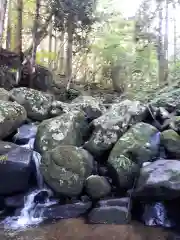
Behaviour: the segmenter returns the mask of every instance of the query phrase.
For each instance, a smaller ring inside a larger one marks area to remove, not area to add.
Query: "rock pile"
[[[0,177],[1,181],[0,194],[6,206],[8,198],[14,195],[18,196],[30,188],[33,172],[32,154],[33,150],[28,150],[19,146],[21,141],[26,144],[30,139],[34,139],[34,150],[43,155],[40,170],[46,183],[54,192],[59,199],[65,201],[64,209],[74,209],[74,217],[88,211],[88,220],[92,223],[110,223],[121,224],[130,222],[133,209],[134,201],[144,204],[151,202],[151,204],[166,201],[177,201],[180,197],[180,130],[179,101],[176,93],[169,98],[165,98],[163,94],[154,99],[150,105],[146,105],[138,101],[124,100],[114,104],[110,108],[106,108],[96,99],[90,96],[82,96],[78,97],[70,103],[56,101],[53,95],[34,90],[20,87],[12,90],[6,94],[7,99],[0,100],[0,152],[1,156],[7,156],[6,164],[0,164]],[[46,217],[62,218],[68,217],[63,215],[62,205],[58,205],[48,209],[44,213]],[[23,136],[18,128],[30,122],[34,122],[38,132],[32,134],[26,133],[29,137]],[[19,145],[8,142],[17,129],[19,134],[15,135]]]

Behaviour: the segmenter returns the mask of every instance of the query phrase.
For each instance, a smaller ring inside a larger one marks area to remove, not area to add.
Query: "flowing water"
[[[2,223],[5,229],[17,230],[21,230],[27,228],[28,226],[35,225],[39,224],[45,220],[42,217],[43,212],[45,208],[45,207],[57,204],[57,200],[50,200],[50,199],[53,195],[52,191],[46,187],[44,187],[43,178],[40,172],[41,156],[38,152],[33,151],[32,157],[36,170],[37,189],[36,189],[31,192],[26,196],[25,197],[25,203],[23,208],[20,212],[20,216],[7,217]],[[35,198],[42,193],[46,193],[46,196],[43,202],[44,203],[36,203]],[[21,146],[29,149],[33,149],[34,145],[34,138],[31,138],[28,142],[27,144]]]
[[[0,231],[0,239],[3,240],[97,240],[95,239],[102,240],[166,240],[169,233],[162,229],[150,227],[146,227],[141,224],[137,223],[133,223],[130,225],[93,225],[85,224],[82,219],[69,219],[67,220],[62,220],[55,223],[48,224],[39,226],[34,228],[30,228],[20,232],[16,231],[8,231],[4,230]]]
[[[46,207],[57,203],[55,200],[50,202],[49,197],[53,195],[52,194],[50,190],[45,189],[41,189],[39,190],[35,190],[29,194],[26,198],[25,202],[24,207],[21,211],[19,216],[8,217],[1,223],[4,225],[4,229],[16,230],[20,230],[25,229],[29,226],[34,225],[40,224],[44,219],[41,217],[43,213],[43,209]],[[48,193],[48,197],[46,198],[44,203],[42,205],[41,203],[37,204],[35,202],[35,198],[40,192],[45,191]],[[38,212],[38,217],[34,217],[37,215],[37,210]],[[40,209],[39,206],[42,206]]]

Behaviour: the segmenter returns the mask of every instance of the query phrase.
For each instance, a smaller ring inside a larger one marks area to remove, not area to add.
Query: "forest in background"
[[[32,74],[36,63],[45,66],[58,76],[63,76],[68,88],[71,82],[79,83],[91,87],[95,86],[104,89],[112,89],[120,93],[125,93],[129,95],[140,99],[148,96],[151,92],[155,91],[163,86],[171,86],[178,82],[180,71],[180,43],[177,13],[180,7],[180,0],[142,0],[140,5],[134,16],[124,17],[120,7],[117,7],[117,1],[111,0],[29,0],[1,0],[0,5],[0,47],[19,54],[24,53],[25,58],[30,59]],[[169,28],[173,29],[173,35],[169,33]]]

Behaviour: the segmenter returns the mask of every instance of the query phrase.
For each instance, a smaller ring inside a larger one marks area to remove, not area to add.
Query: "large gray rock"
[[[39,125],[36,137],[35,146],[36,150],[41,153],[45,151],[50,150],[61,144],[69,145],[80,146],[83,144],[83,139],[87,133],[88,127],[88,125],[85,118],[85,114],[84,112],[76,111],[71,111],[73,112],[66,113],[60,116],[50,119],[44,121]]]
[[[127,224],[129,223],[131,218],[131,214],[130,213],[126,207],[114,206],[101,206],[103,207],[95,208],[89,213],[88,218],[89,222],[95,224]]]
[[[123,155],[129,158],[135,162],[136,163],[140,165],[144,162],[146,162],[150,161],[158,154],[160,139],[160,134],[156,128],[149,124],[141,122],[142,123],[138,123],[129,129],[118,141],[112,150],[110,155],[109,157],[109,161],[112,162],[114,158],[116,158],[121,155]]]
[[[62,205],[55,205],[47,207],[48,206],[44,207],[40,206],[38,207],[38,211],[36,211],[34,217],[37,218],[42,218],[48,220],[68,219],[73,218],[77,218],[87,213],[88,210],[92,207],[92,203],[90,202],[82,203],[84,202],[76,202],[74,203]]]
[[[0,100],[0,139],[2,139],[6,137],[12,133],[26,120],[27,116],[26,110],[22,106],[17,103],[13,102]]]
[[[170,120],[169,127],[175,131],[179,133],[180,133],[180,116],[173,116]]]
[[[21,192],[27,191],[29,187],[30,177],[33,171],[33,166],[32,157],[33,151],[30,150],[11,143],[0,141],[0,183],[1,181],[0,188],[0,195],[12,195]]]
[[[0,88],[0,100],[8,101],[10,96],[10,93],[6,90],[4,88]]]
[[[74,146],[67,146],[63,145],[57,147],[50,151],[44,153],[42,160],[41,171],[47,184],[57,193],[62,195],[69,196],[76,196],[80,194],[83,188],[86,178],[92,173],[93,167],[93,159],[91,155],[85,150],[81,148],[78,148]]]
[[[76,98],[70,104],[73,109],[82,110],[85,112],[87,117],[89,121],[93,120],[101,116],[102,114],[100,103],[98,100],[90,96],[80,96]]]
[[[109,195],[111,191],[111,186],[110,184],[105,177],[96,175],[90,175],[86,180],[85,187],[86,191],[90,197],[94,198],[95,199],[99,199],[103,197],[105,197]]]
[[[180,91],[179,87],[177,88],[173,88],[168,87],[167,89],[163,89],[162,92],[158,93],[158,94],[151,102],[152,105],[159,107],[164,107],[166,110],[171,111],[176,110],[179,114],[180,112],[180,101],[179,94],[180,96]]]
[[[113,104],[109,111],[108,111],[100,117],[94,120],[91,125],[94,129],[92,136],[88,142],[86,143],[84,147],[90,152],[96,156],[100,156],[104,154],[106,151],[110,150],[113,146],[118,140],[126,131],[128,127],[138,122],[143,120],[146,114],[146,108],[144,105],[137,101],[136,101],[125,100],[118,104]]]
[[[151,143],[151,138],[158,133],[157,129],[150,125],[145,123],[138,123],[130,128],[118,141],[112,150],[108,158],[108,162],[113,169],[117,173],[118,180],[120,187],[127,188],[131,188],[133,184],[134,179],[137,174],[139,170],[139,166],[144,162],[151,161],[153,157],[157,156],[159,145],[154,145],[154,141]]]
[[[180,136],[173,130],[167,130],[161,133],[161,143],[164,147],[167,152],[169,157],[171,158],[180,159]]]
[[[140,176],[138,180],[134,196],[144,198],[150,199],[151,198],[155,200],[170,200],[177,197],[180,197],[180,161],[176,160],[165,160],[161,159],[154,162],[142,168],[140,172]]]
[[[34,120],[40,121],[48,118],[51,116],[49,112],[54,98],[52,95],[42,92],[41,92],[37,90],[24,87],[19,87],[21,88],[15,88],[10,91],[10,97],[13,101],[14,100],[20,104],[26,109],[28,117]]]

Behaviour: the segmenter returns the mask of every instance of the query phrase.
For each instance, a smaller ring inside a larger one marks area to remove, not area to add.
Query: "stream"
[[[109,239],[118,240],[150,240],[155,239],[162,240],[166,240],[169,233],[165,230],[160,228],[152,227],[147,227],[142,224],[135,222],[130,225],[100,225],[102,224],[95,225],[85,224],[83,219],[69,219],[67,220],[62,220],[55,223],[50,223],[41,225],[37,227],[29,228],[25,230],[21,231],[3,230],[3,227],[0,233],[0,239],[3,240],[53,240],[87,240],[93,239],[104,240],[111,240]]]

